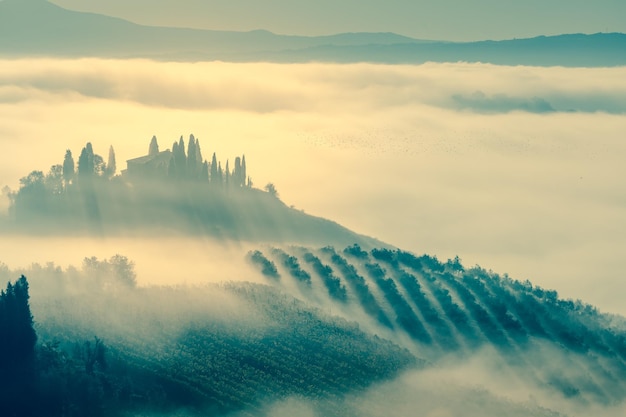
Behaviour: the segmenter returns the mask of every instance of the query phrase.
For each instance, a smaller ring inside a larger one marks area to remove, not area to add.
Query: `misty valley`
[[[0,0],[0,417],[626,417],[626,256],[626,140],[626,2],[612,0],[495,2],[491,0],[314,2],[309,0],[251,2],[234,0]]]
[[[102,259],[85,253],[82,264],[63,267],[53,262],[17,267],[0,262],[0,278],[7,283],[0,294],[0,399],[5,416],[364,416],[503,416],[622,415],[626,398],[626,319],[602,312],[590,304],[559,297],[558,292],[476,266],[467,268],[458,257],[441,262],[435,255],[418,255],[354,232],[330,220],[309,215],[282,202],[273,182],[257,189],[244,155],[222,163],[213,152],[211,160],[203,158],[199,140],[192,135],[162,151],[155,136],[146,147],[147,154],[130,159],[120,171],[112,146],[106,161],[88,142],[79,153],[70,151],[46,172],[37,169],[22,177],[18,190],[3,189],[9,208],[0,221],[3,233],[11,238],[87,237],[101,240],[118,236],[159,244],[185,235],[215,243],[209,250],[231,243],[225,262],[234,265],[234,273],[216,267],[209,278],[174,251],[150,262],[176,265],[176,275],[159,286],[138,275],[136,261],[120,253]]]

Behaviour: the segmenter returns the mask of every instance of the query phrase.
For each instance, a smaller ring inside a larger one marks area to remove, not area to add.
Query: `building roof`
[[[167,162],[171,159],[172,155],[171,150],[166,150],[154,155],[148,155],[132,159],[126,161],[128,164],[145,165],[149,163]]]

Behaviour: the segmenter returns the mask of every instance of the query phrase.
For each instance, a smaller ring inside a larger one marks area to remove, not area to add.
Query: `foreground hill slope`
[[[72,351],[92,348],[94,343],[104,343],[107,363],[96,363],[92,376],[86,375],[89,390],[99,392],[89,406],[105,415],[104,410],[152,410],[162,412],[185,407],[194,415],[222,415],[236,411],[245,411],[245,415],[260,415],[265,404],[293,396],[300,396],[314,402],[333,402],[347,394],[360,391],[375,382],[395,377],[400,371],[415,367],[419,362],[410,352],[388,341],[368,335],[352,323],[325,315],[269,287],[246,284],[189,288],[131,288],[103,289],[93,281],[80,289],[84,283],[43,295],[35,287],[53,285],[53,281],[42,283],[34,279],[33,312],[36,316],[39,337],[54,354],[82,363],[86,358]],[[58,376],[50,375],[51,383],[64,384],[73,382],[63,380],[64,367],[59,363],[56,370]],[[62,401],[76,402],[69,389]]]
[[[390,33],[352,33],[314,37],[278,35],[266,31],[236,32],[141,26],[124,20],[95,14],[70,11],[43,0],[5,0],[0,3],[0,56],[55,56],[70,57],[85,56],[192,61],[206,60],[296,62],[322,61],[329,62],[368,62],[391,63],[455,62],[462,61],[512,65],[567,66],[581,66],[590,67],[626,65],[626,34],[617,33],[588,35],[578,34],[499,41],[489,41],[462,43],[452,42],[422,41]]]
[[[402,330],[386,332],[368,322],[351,307],[353,294],[348,289],[344,303],[326,304],[323,310],[315,307],[322,299],[305,302],[286,293],[292,291],[285,275],[278,278],[284,282],[285,290],[269,285],[234,283],[188,287],[135,287],[127,258],[117,256],[108,261],[86,258],[81,269],[34,265],[25,271],[14,271],[0,267],[1,278],[23,272],[30,276],[31,302],[38,338],[35,385],[30,388],[33,398],[39,398],[32,410],[45,410],[47,416],[253,416],[302,415],[307,416],[380,417],[389,415],[408,416],[422,410],[425,414],[461,411],[466,416],[554,417],[563,415],[535,403],[514,401],[496,396],[473,383],[469,388],[452,381],[442,382],[437,375],[445,367],[462,368],[471,357],[471,351],[440,347],[440,355],[433,355],[426,344],[409,342],[401,336]],[[514,381],[517,368],[504,369],[497,359],[503,353],[497,349],[492,360],[498,364],[498,376]],[[287,252],[276,249],[273,255],[284,260]],[[339,317],[351,312],[358,322]],[[342,275],[325,274],[327,283]],[[550,360],[563,360],[557,353]],[[289,271],[296,271],[291,259]],[[280,274],[287,271],[282,267],[275,271]],[[318,277],[312,274],[313,286]]]

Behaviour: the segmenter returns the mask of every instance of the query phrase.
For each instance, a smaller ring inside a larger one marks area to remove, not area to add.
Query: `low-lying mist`
[[[243,261],[246,253],[254,244],[227,240],[217,241],[217,239],[170,234],[156,238],[111,237],[101,238],[77,237],[29,237],[11,236],[0,240],[0,262],[12,269],[28,270],[34,263],[44,267],[51,262],[64,269],[70,266],[80,266],[85,258],[95,257],[102,260],[107,259],[116,254],[122,254],[134,262],[138,286],[159,285],[169,286],[186,284],[193,285],[234,281],[260,282],[260,277]]]
[[[91,59],[43,60],[2,60],[0,67],[0,144],[4,152],[0,169],[0,185],[17,189],[19,179],[34,169],[46,170],[60,161],[68,147],[76,155],[88,140],[102,156],[112,143],[121,169],[125,160],[147,154],[148,139],[155,133],[162,147],[192,132],[199,138],[205,156],[215,152],[222,161],[245,153],[255,188],[273,182],[285,204],[331,219],[354,230],[411,251],[434,254],[444,259],[459,255],[466,265],[476,264],[557,290],[565,297],[582,298],[606,311],[626,314],[620,295],[625,287],[620,272],[626,268],[621,251],[624,242],[624,144],[622,132],[626,130],[626,88],[622,68],[605,69],[509,67],[475,64],[429,64],[414,66],[299,64],[157,63],[143,60],[121,61]],[[23,259],[57,260],[46,253],[63,250],[63,240],[53,246],[2,235],[2,260]],[[155,258],[131,253],[139,271],[149,269]],[[201,257],[204,243],[193,240],[191,251]],[[162,245],[135,239],[136,248]],[[75,258],[93,255],[80,249]],[[108,250],[105,257],[124,250]]]

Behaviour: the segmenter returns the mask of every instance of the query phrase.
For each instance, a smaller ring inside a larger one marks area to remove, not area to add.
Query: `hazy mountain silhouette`
[[[345,46],[369,43],[382,44],[394,44],[408,42],[418,42],[413,39],[390,33],[341,34],[332,36],[312,37],[278,35],[262,30],[242,32],[202,30],[142,26],[120,19],[96,14],[70,11],[43,0],[6,0],[0,3],[0,53],[11,55],[51,55],[74,56],[139,57],[171,59],[246,59],[247,54],[262,51],[279,51],[287,49],[309,47],[326,44]]]
[[[391,33],[351,33],[314,37],[279,35],[263,30],[244,32],[219,31],[142,26],[120,19],[96,14],[70,11],[43,0],[5,0],[0,3],[0,54],[7,56],[63,56],[67,57],[86,56],[127,58],[138,57],[167,60],[205,60],[299,62],[317,61],[338,62],[369,62],[392,63],[452,62],[463,61],[515,65],[609,66],[626,65],[626,34],[617,33],[588,35],[578,34],[499,41],[489,41],[462,43],[417,40]]]

